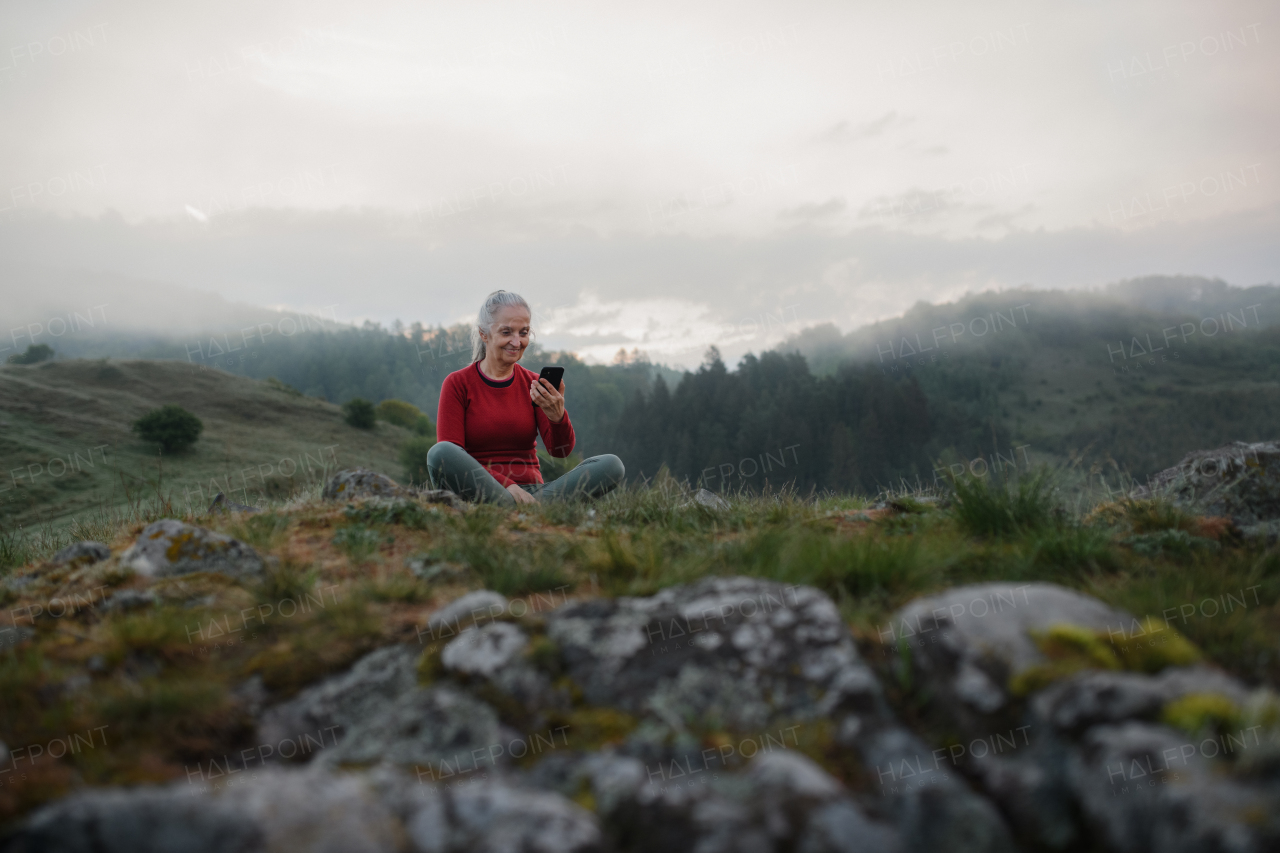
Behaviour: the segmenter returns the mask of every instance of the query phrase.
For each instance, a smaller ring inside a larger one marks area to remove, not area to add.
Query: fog
[[[582,4],[233,3],[207,7],[163,3],[51,3],[0,11],[0,96],[7,128],[0,140],[0,317],[12,328],[92,304],[122,328],[178,330],[238,321],[239,304],[326,316],[337,322],[453,323],[471,316],[485,292],[502,286],[530,298],[543,344],[605,361],[621,346],[673,364],[696,364],[710,343],[730,357],[770,347],[807,326],[831,321],[844,330],[968,292],[1021,286],[1083,288],[1141,274],[1206,274],[1245,286],[1275,280],[1280,212],[1275,173],[1278,8],[1265,2],[1088,4],[976,3],[645,4],[632,8]]]

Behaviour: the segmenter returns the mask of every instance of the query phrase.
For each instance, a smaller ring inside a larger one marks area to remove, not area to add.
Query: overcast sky
[[[1280,4],[1269,2],[955,2],[587,3],[60,2],[27,0],[0,8],[0,285],[11,316],[29,302],[38,267],[82,270],[86,283],[106,274],[219,293],[228,299],[361,320],[449,323],[472,315],[483,295],[497,286],[522,292],[534,305],[543,342],[605,361],[621,345],[676,364],[696,364],[708,343],[732,356],[763,349],[803,326],[830,321],[845,329],[899,313],[918,300],[941,301],[988,287],[1087,287],[1146,273],[1203,273],[1243,285],[1276,281],[1280,211],[1276,152],[1280,139]]]

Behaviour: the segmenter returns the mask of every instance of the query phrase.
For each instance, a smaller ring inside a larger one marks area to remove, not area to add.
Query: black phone
[[[554,389],[558,390],[564,374],[564,366],[545,366],[540,370],[539,379],[547,379]]]
[[[539,379],[546,379],[558,392],[564,371],[563,366],[545,366],[540,370]],[[535,401],[533,405],[536,410],[537,406]]]

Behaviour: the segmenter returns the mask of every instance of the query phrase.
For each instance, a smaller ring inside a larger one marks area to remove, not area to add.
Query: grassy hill
[[[402,428],[381,422],[371,431],[347,426],[337,405],[302,395],[282,385],[171,361],[118,360],[61,360],[28,366],[0,365],[0,456],[4,470],[0,485],[0,526],[33,528],[53,521],[60,526],[144,501],[168,500],[179,513],[203,511],[219,490],[235,502],[251,504],[284,496],[338,468],[364,465],[399,476],[398,447],[410,434]],[[132,422],[150,410],[172,402],[198,415],[205,427],[200,439],[187,451],[165,456],[130,432]]]

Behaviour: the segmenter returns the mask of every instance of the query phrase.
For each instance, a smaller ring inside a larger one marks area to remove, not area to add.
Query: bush
[[[362,398],[356,397],[342,405],[342,409],[346,423],[351,426],[362,429],[371,429],[375,426],[376,418],[375,408],[372,403]]]
[[[434,436],[427,436],[419,435],[406,441],[400,448],[400,460],[405,469],[407,478],[410,484],[416,486],[425,486],[429,485],[427,465],[427,453],[436,442]]]
[[[407,429],[413,429],[419,418],[424,417],[423,413],[413,405],[404,401],[396,399],[387,399],[376,406],[376,418]]]
[[[54,350],[44,343],[37,345],[29,345],[26,351],[22,354],[16,354],[9,357],[7,362],[21,365],[33,364],[52,359],[54,356]]]
[[[417,435],[430,437],[434,441],[436,437],[436,431],[434,426],[427,416],[421,415],[414,424],[413,430]]]
[[[203,429],[203,424],[199,418],[176,404],[169,404],[149,412],[133,423],[132,430],[144,441],[158,444],[164,452],[176,452],[188,448],[197,440]]]

